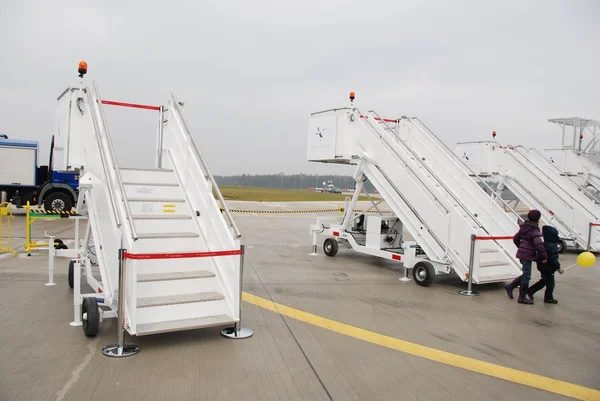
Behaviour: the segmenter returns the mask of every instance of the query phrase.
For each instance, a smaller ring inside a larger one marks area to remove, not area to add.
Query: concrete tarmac
[[[116,341],[115,319],[104,320],[97,338],[85,338],[81,328],[68,326],[73,319],[72,292],[67,285],[66,260],[57,260],[54,286],[48,287],[47,255],[43,250],[26,257],[21,248],[17,257],[0,254],[0,401],[83,400],[287,400],[564,400],[573,398],[557,394],[556,389],[570,389],[560,383],[541,389],[507,380],[475,371],[454,367],[452,354],[517,370],[515,376],[524,371],[591,389],[600,390],[600,265],[587,269],[576,266],[557,276],[556,305],[543,304],[543,293],[536,294],[535,306],[521,305],[507,297],[501,283],[475,287],[482,296],[470,299],[457,293],[467,285],[454,276],[441,277],[429,288],[398,281],[404,272],[399,264],[362,255],[343,249],[332,259],[322,253],[320,237],[319,256],[311,256],[311,238],[307,229],[314,220],[312,215],[238,214],[234,216],[247,247],[244,291],[285,306],[368,331],[406,341],[407,353],[352,337],[348,332],[326,329],[247,302],[243,303],[243,325],[254,329],[254,337],[234,341],[221,336],[218,328],[125,339],[140,345],[141,353],[126,359],[110,359],[100,353],[103,346]],[[43,237],[45,231],[56,234],[69,245],[73,235],[73,221],[63,219],[34,222],[33,237]],[[258,204],[232,201],[228,207],[240,209],[320,209],[333,204],[313,203]],[[16,216],[12,223],[15,247],[24,245],[24,216]],[[446,361],[427,359],[419,355],[418,345],[450,353]],[[576,252],[560,255],[564,266],[575,264]],[[533,281],[540,275],[534,270]]]

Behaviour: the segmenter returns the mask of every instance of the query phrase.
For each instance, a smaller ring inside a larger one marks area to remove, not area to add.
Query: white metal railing
[[[118,211],[114,197],[114,193],[112,185],[112,181],[110,178],[110,173],[105,156],[103,149],[102,143],[103,143],[100,133],[100,129],[95,112],[95,103],[93,100],[91,95],[87,89],[86,91],[86,95],[90,108],[92,120],[94,128],[94,132],[96,139],[98,143],[99,149],[98,155],[99,155],[103,170],[107,179],[107,183],[109,199],[111,203],[112,207],[113,216],[114,216],[117,227],[120,228],[122,224],[120,214]]]
[[[550,162],[536,149],[531,148],[526,150],[539,160],[539,162],[543,164],[545,168],[549,168],[557,174],[565,178],[565,179],[573,189],[580,191],[585,196],[592,201],[596,203],[597,200],[595,196],[587,191],[585,185],[579,185],[573,180],[565,174],[554,164]]]
[[[192,137],[181,110],[176,109],[177,100],[173,97],[169,103],[170,114],[163,132],[164,136],[165,156],[164,162],[172,166],[182,186],[186,200],[192,209],[198,211],[195,222],[202,240],[206,247],[205,251],[217,251],[238,246],[240,234],[235,225],[231,225],[220,210],[212,190],[215,184],[209,178],[207,166],[196,151],[192,142]],[[236,301],[242,296],[238,291],[238,284],[241,279],[237,264],[229,258],[221,259],[211,259],[211,263],[214,265],[217,280],[225,290],[232,315],[236,316]]]
[[[446,150],[445,152],[456,165],[468,173],[468,175],[473,177],[482,184],[483,184],[485,188],[493,192],[493,190],[486,181],[482,179],[479,175],[475,174],[471,168],[459,157],[453,152],[448,147],[444,142],[440,140],[438,136],[433,133],[419,118],[415,117],[412,119],[416,120],[421,127],[418,127],[422,130],[426,130],[426,134],[430,135],[431,138],[436,142],[438,146],[442,147]],[[509,209],[510,213],[517,217],[518,221],[523,221],[522,217],[503,199],[499,197],[499,200],[503,203],[504,207]]]
[[[452,261],[454,258],[450,249],[450,243],[448,234],[450,230],[451,208],[446,203],[447,201],[439,196],[432,190],[430,180],[426,180],[420,176],[424,172],[418,173],[404,158],[414,157],[414,164],[422,163],[419,157],[414,152],[414,151],[403,142],[397,143],[390,140],[390,133],[380,127],[378,122],[371,122],[376,120],[365,115],[361,120],[365,125],[379,139],[379,143],[383,145],[395,156],[394,160],[404,166],[409,175],[416,178],[415,183],[423,190],[425,195],[435,204],[439,205],[446,217],[444,222],[445,226],[445,238],[440,237],[441,228],[433,229],[427,216],[423,216],[414,209],[409,201],[402,195],[402,191],[395,185],[389,174],[378,167],[379,172],[391,187],[396,195],[400,197],[420,221],[420,223],[426,227],[429,234],[443,252],[444,255],[438,255],[442,259],[447,258]],[[437,179],[434,173],[426,166],[424,166],[433,180]],[[362,115],[359,110],[355,108],[356,113],[359,113],[357,117]],[[400,155],[399,152],[403,152],[406,156]],[[380,163],[371,162],[376,166]],[[438,225],[443,222],[437,221]]]
[[[171,93],[172,101],[172,108],[179,118],[184,129],[184,133],[189,137],[189,140],[196,157],[199,162],[205,177],[207,177],[211,183],[224,210],[228,222],[233,229],[234,233],[236,239],[241,237],[241,233],[236,225],[217,184],[216,181],[210,171],[203,156],[198,147],[185,118],[183,118],[183,114],[179,103],[173,93]]]
[[[411,148],[418,144],[414,150],[428,153],[427,159],[432,163],[432,168],[439,172],[440,177],[435,177],[437,181],[446,191],[451,199],[456,203],[458,208],[478,226],[482,233],[486,233],[490,235],[501,232],[511,233],[517,229],[516,221],[524,220],[503,200],[504,205],[516,216],[516,220],[512,220],[504,209],[497,202],[494,198],[487,195],[484,190],[470,175],[475,175],[470,168],[418,119],[404,117],[398,120],[398,125],[403,120],[407,121],[407,128],[410,132],[412,127],[416,127],[422,135],[409,134],[406,140],[407,147]],[[502,252],[510,259],[514,260],[514,250],[512,244],[504,242],[496,242]],[[377,116],[382,126],[388,124],[372,110],[370,112]],[[394,133],[398,142],[405,142],[398,133]],[[485,181],[481,180],[485,187],[494,192]],[[421,161],[424,154],[415,156]],[[466,218],[460,215],[461,220]],[[391,129],[386,131],[392,133]],[[411,141],[416,143],[410,145]],[[421,162],[426,166],[425,161]]]
[[[101,142],[108,149],[104,149],[100,145],[100,152],[106,151],[108,155],[108,159],[109,167],[113,170],[117,188],[115,188],[112,182],[112,175],[108,175],[107,179],[111,192],[117,190],[123,205],[130,232],[134,241],[138,239],[137,233],[133,222],[132,215],[129,204],[127,200],[122,178],[116,159],[105,114],[102,105],[101,97],[95,81],[93,83],[96,102],[94,109],[99,112],[102,124],[100,125],[102,134],[101,138],[105,140]]]
[[[525,169],[528,170],[532,170],[525,165],[527,164],[531,165],[536,170],[546,179],[553,183],[555,187],[559,189],[571,202],[567,201],[564,197],[559,195],[555,191],[555,194],[561,198],[573,210],[572,202],[576,204],[589,213],[597,220],[597,216],[594,215],[595,211],[594,210],[590,210],[589,205],[584,205],[581,201],[581,199],[577,199],[574,195],[570,193],[559,183],[554,180],[549,174],[534,163],[530,160],[525,157],[521,160],[512,152],[507,151],[506,153],[510,155],[513,159],[515,161]],[[519,155],[523,156],[522,152],[520,152],[520,146],[518,146],[513,148]],[[522,161],[527,159],[527,162]],[[577,190],[576,193],[580,193]],[[586,199],[586,201],[590,199]]]
[[[396,151],[394,151],[392,145],[388,141],[386,137],[379,132],[375,125],[367,118],[364,118],[364,120],[373,131],[377,134],[384,144],[394,152],[398,158],[412,175],[416,177],[417,179],[430,194],[440,205],[447,213],[450,209],[444,205],[439,199],[437,195],[432,191],[427,183],[415,172],[413,168],[398,155]],[[419,156],[415,154],[413,150],[409,147],[402,141],[398,143],[402,148],[403,150],[412,155],[415,159],[418,164],[420,161]],[[434,174],[429,168],[421,162],[421,163],[427,171],[431,174],[434,179],[437,179]],[[359,115],[362,115],[358,109],[356,110]],[[388,134],[387,130],[384,130],[385,134]],[[379,124],[379,122],[375,123],[375,124]]]

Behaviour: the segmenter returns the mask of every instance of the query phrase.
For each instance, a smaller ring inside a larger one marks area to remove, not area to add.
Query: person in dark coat
[[[513,290],[519,285],[519,294],[518,303],[527,304],[533,304],[532,300],[526,298],[527,292],[531,278],[532,263],[541,261],[546,264],[548,257],[543,242],[541,233],[539,227],[539,221],[542,213],[537,210],[531,210],[527,215],[527,219],[520,226],[520,230],[513,236],[513,242],[518,248],[516,256],[520,261],[522,265],[522,275],[518,277],[509,284],[505,286],[509,298],[513,299]]]
[[[533,295],[538,291],[546,287],[544,298],[544,302],[554,304],[558,303],[553,296],[553,291],[555,287],[555,282],[554,275],[557,270],[560,274],[564,273],[559,261],[559,250],[557,245],[560,241],[558,230],[552,226],[543,226],[542,231],[544,242],[544,246],[548,255],[548,259],[546,263],[538,263],[537,267],[541,274],[541,279],[527,290],[527,296],[533,300]]]

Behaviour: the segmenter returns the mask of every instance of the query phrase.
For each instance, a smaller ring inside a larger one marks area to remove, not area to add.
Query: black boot
[[[531,300],[527,299],[525,295],[526,295],[529,285],[527,284],[521,284],[519,288],[519,294],[518,303],[525,304],[532,304],[535,303]]]
[[[547,284],[545,293],[544,300],[545,303],[556,304],[559,302],[553,298],[553,291],[555,286],[555,282],[554,277],[552,274],[551,276],[549,276],[547,280]]]
[[[515,298],[513,296],[513,290],[519,285],[522,276],[518,276],[520,277],[515,278],[512,282],[505,286],[505,291],[506,289],[509,298],[511,299]]]
[[[540,280],[530,287],[528,289],[526,293],[527,296],[532,300],[534,299],[533,296],[536,292],[542,289],[546,286],[546,283],[544,279],[540,279]]]

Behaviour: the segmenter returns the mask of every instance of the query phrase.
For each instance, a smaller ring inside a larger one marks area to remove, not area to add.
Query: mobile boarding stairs
[[[92,237],[100,276],[93,274],[88,248],[71,264],[74,277],[74,325],[82,324],[85,335],[96,336],[102,318],[119,317],[119,343],[105,347],[104,354],[110,356],[126,356],[137,352],[137,347],[123,344],[123,330],[136,336],[217,326],[226,326],[222,334],[234,338],[242,338],[252,335],[251,330],[240,328],[241,310],[241,289],[244,248],[240,243],[240,233],[201,154],[185,119],[181,105],[172,94],[167,107],[139,105],[102,100],[95,83],[92,88],[82,88],[77,103],[69,117],[70,129],[80,129],[86,163],[80,180],[79,213],[88,216],[89,224],[83,243],[87,248]],[[104,110],[105,104],[153,110],[159,115],[156,169],[123,168],[117,163]],[[83,275],[95,293],[82,295],[79,278]],[[223,212],[213,195],[213,189],[219,198]]]
[[[562,131],[562,148],[550,149],[544,149],[544,157],[566,177],[573,181],[584,195],[600,204],[600,121],[578,117],[570,117],[568,118],[555,118],[547,120],[559,126]]]
[[[498,186],[492,196],[500,198],[504,188],[508,188],[522,202],[530,209],[538,209],[542,213],[541,225],[551,225],[557,228],[562,242],[558,248],[561,252],[570,247],[597,252],[600,248],[598,233],[600,226],[600,206],[582,192],[576,183],[563,175],[559,169],[550,162],[538,151],[520,146],[503,146],[494,141],[464,142],[457,145],[457,154],[469,157],[466,161],[477,176],[499,181]]]
[[[403,263],[405,268],[413,268],[413,277],[417,284],[427,286],[433,282],[436,274],[456,273],[462,280],[479,284],[498,282],[515,278],[521,274],[521,266],[515,256],[517,250],[511,239],[518,230],[518,216],[513,210],[509,215],[495,200],[491,199],[474,179],[468,167],[416,118],[403,117],[396,120],[382,119],[373,111],[363,115],[351,102],[350,106],[313,113],[309,122],[308,161],[357,165],[354,177],[357,183],[353,198],[348,202],[343,219],[321,218],[310,229],[313,239],[313,256],[317,251],[318,235],[326,236],[323,246],[326,255],[335,256],[340,243],[359,252]],[[373,203],[367,211],[356,212],[355,207],[366,180],[370,180],[383,199]],[[379,205],[385,201],[392,213],[381,213]],[[404,228],[415,241],[403,241]]]

